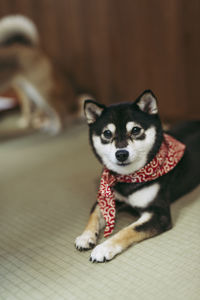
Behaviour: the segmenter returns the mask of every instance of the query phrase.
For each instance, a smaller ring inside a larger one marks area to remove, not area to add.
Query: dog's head
[[[90,140],[94,151],[100,161],[110,170],[119,174],[130,174],[141,168],[152,159],[159,149],[162,139],[162,129],[160,120],[158,114],[157,101],[153,93],[148,90],[143,93],[135,102],[112,105],[107,107],[92,100],[86,100],[84,106],[85,115],[90,129]]]

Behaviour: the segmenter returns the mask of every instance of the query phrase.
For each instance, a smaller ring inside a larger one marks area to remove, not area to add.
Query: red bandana
[[[112,187],[118,182],[135,183],[139,183],[154,180],[161,176],[166,174],[174,168],[178,163],[181,159],[184,153],[185,149],[185,145],[180,142],[171,136],[164,133],[164,140],[162,143],[159,151],[152,161],[138,171],[132,174],[126,175],[113,175],[108,169],[104,168],[101,179],[100,184],[98,195],[98,203],[101,211],[106,221],[106,227],[104,233],[104,238],[111,234],[114,228],[115,222],[115,200],[113,191]]]

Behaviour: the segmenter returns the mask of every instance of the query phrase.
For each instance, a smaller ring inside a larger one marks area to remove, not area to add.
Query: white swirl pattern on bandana
[[[138,171],[132,174],[128,175],[114,175],[105,167],[101,177],[100,186],[98,196],[98,203],[101,211],[106,221],[106,227],[104,233],[104,238],[111,234],[114,228],[115,224],[115,201],[114,194],[112,188],[116,182],[137,183],[145,182],[154,180],[161,176],[165,175],[175,167],[181,159],[184,153],[185,149],[185,145],[180,142],[168,134],[164,134],[164,139],[162,143],[159,151],[152,161]]]

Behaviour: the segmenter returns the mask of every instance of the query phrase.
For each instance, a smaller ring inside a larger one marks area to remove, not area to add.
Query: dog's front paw
[[[122,250],[121,246],[112,244],[108,241],[105,242],[95,247],[91,254],[90,259],[90,261],[95,262],[105,262],[111,260],[115,256],[122,251]]]
[[[97,239],[97,234],[90,231],[84,231],[82,235],[78,236],[75,241],[75,245],[78,250],[81,251],[88,250],[92,248],[96,245]]]

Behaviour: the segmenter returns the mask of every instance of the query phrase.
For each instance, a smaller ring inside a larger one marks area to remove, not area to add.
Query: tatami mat
[[[195,300],[200,299],[200,192],[200,187],[173,205],[172,210],[174,228],[168,232],[157,237],[143,242],[130,248],[125,252],[110,262],[103,264],[92,264],[89,260],[90,251],[86,252],[78,252],[74,246],[74,240],[82,231],[89,215],[89,211],[96,198],[96,191],[97,179],[101,171],[101,167],[94,157],[88,145],[87,128],[82,125],[75,127],[58,137],[54,138],[37,135],[1,143],[0,151],[1,155],[0,182],[0,299],[12,299],[29,300],[50,299],[54,300],[65,299],[71,300],[92,299],[131,299],[150,300],[186,299]],[[116,230],[131,222],[133,217],[124,212],[119,216]]]

